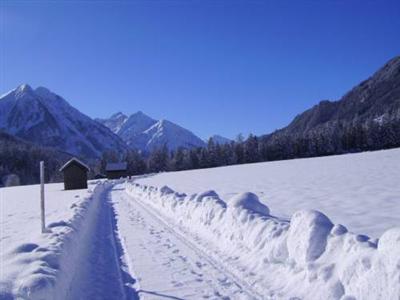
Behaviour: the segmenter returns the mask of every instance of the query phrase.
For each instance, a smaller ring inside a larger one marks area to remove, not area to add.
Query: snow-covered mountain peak
[[[141,111],[140,110],[138,111],[137,112],[132,114],[131,117],[143,117],[150,118],[150,117]]]
[[[146,141],[144,147],[145,149],[150,150],[161,147],[166,144],[169,150],[175,150],[181,147],[189,149],[192,148],[205,146],[204,142],[190,131],[170,121],[163,119],[161,119],[148,129],[139,136],[138,141],[141,142]]]
[[[32,87],[28,84],[24,83],[17,87],[16,92],[22,93],[23,92],[31,92],[33,91]]]
[[[122,140],[107,129],[73,107],[63,98],[43,87],[38,88],[34,91],[29,85],[25,84],[18,87],[0,98],[0,129],[8,133],[40,145],[52,147],[83,157],[92,158],[99,157],[106,149],[114,149],[118,151],[126,150],[126,146]]]
[[[22,84],[19,86],[14,90],[9,93],[6,94],[8,95],[14,93],[15,97],[17,98],[21,98],[25,97],[29,95],[29,96],[33,96],[34,92],[30,85],[26,84]]]
[[[129,116],[129,117],[117,133],[124,139],[129,139],[134,136],[144,131],[155,123],[158,122],[142,112],[140,111],[139,111],[135,113]]]
[[[145,151],[150,151],[157,147],[163,146],[165,143],[171,151],[180,147],[187,148],[200,147],[205,145],[204,142],[190,131],[170,121],[163,119],[157,121],[141,111],[136,112],[128,117],[121,113],[114,114],[110,119],[96,119],[100,122],[119,135],[130,147]],[[123,120],[122,115],[127,118]]]
[[[158,121],[144,132],[154,132],[155,130],[160,134],[164,131],[169,130],[173,131],[182,130],[188,131],[188,130],[176,124],[164,119],[161,119]]]
[[[118,112],[114,114],[109,118],[112,119],[127,118],[127,117],[124,113],[120,112]]]
[[[121,112],[118,112],[114,114],[109,118],[107,119],[99,119],[101,118],[94,119],[98,122],[109,128],[113,133],[118,134],[122,127],[124,125],[128,118],[129,117]]]
[[[141,111],[137,111],[137,112],[130,115],[129,118],[131,119],[135,119],[150,120],[155,121],[155,120]]]
[[[173,123],[169,121],[164,119],[160,119],[157,123],[152,126],[155,127],[156,127],[161,130],[166,127],[168,126],[173,127],[174,125],[177,126],[179,125],[173,124]]]

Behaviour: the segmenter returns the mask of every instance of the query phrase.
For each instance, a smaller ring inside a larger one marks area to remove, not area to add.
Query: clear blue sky
[[[165,118],[184,126],[204,138],[214,133],[232,137],[241,132],[246,135],[251,132],[257,134],[267,133],[286,125],[294,116],[323,99],[337,99],[359,82],[365,79],[392,57],[400,54],[400,1],[237,1],[233,0],[225,1],[65,1],[56,3],[52,1],[7,1],[1,0],[1,61],[0,94],[22,83],[28,83],[34,87],[45,86],[62,96],[81,111],[92,117],[106,117],[117,111],[131,113],[140,110],[155,118]]]

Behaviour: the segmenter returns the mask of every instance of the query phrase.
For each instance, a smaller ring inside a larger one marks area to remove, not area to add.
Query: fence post
[[[44,161],[40,161],[40,199],[41,217],[41,232],[44,233],[45,231],[45,203],[44,184]]]

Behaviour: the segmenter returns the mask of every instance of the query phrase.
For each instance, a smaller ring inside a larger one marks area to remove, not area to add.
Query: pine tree
[[[251,134],[250,134],[248,138],[244,144],[244,162],[249,163],[258,162],[260,158],[259,153],[258,138],[255,136]]]
[[[157,148],[151,152],[150,156],[148,160],[148,167],[151,172],[155,172],[166,171],[168,170],[169,158],[169,153],[166,144],[164,144],[164,146],[160,148]]]
[[[179,170],[184,170],[186,166],[185,165],[185,154],[183,148],[178,148],[175,152],[171,161],[171,166],[172,170],[181,171]]]
[[[129,150],[126,155],[125,159],[127,163],[128,174],[131,175],[140,175],[146,173],[147,169],[147,167],[145,161],[139,151],[135,150]]]

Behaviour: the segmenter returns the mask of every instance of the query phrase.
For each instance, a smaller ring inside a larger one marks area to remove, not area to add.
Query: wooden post
[[[40,190],[40,197],[41,197],[40,201],[41,215],[41,232],[44,233],[45,231],[45,204],[44,185],[44,162],[42,161],[40,161],[40,185],[41,183]]]

